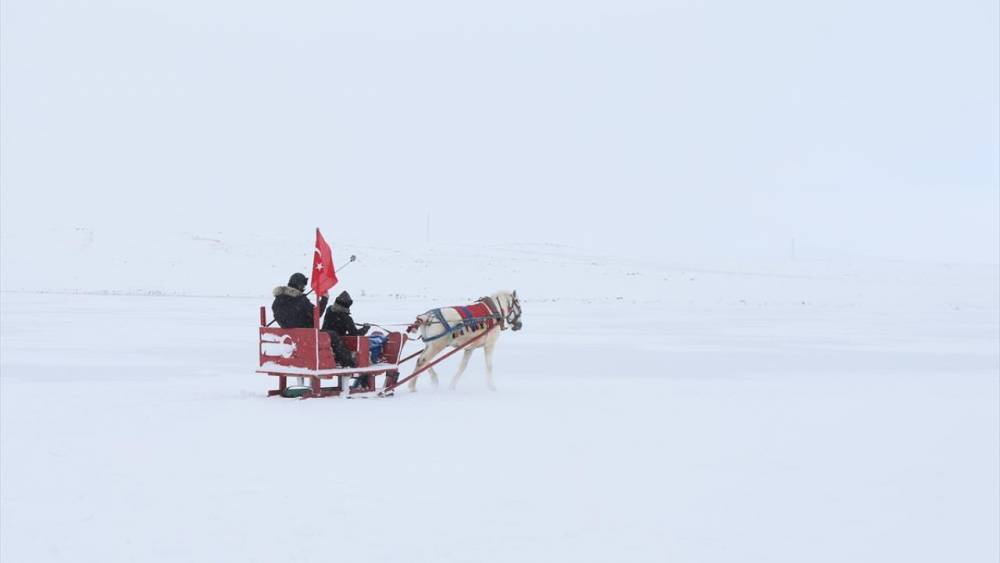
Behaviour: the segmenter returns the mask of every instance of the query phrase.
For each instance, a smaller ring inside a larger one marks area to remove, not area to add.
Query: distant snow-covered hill
[[[629,256],[626,248],[620,256],[562,245],[529,243],[482,246],[454,243],[423,244],[401,241],[398,246],[376,245],[359,240],[344,239],[327,232],[339,268],[354,254],[359,259],[340,273],[341,287],[363,295],[410,297],[448,301],[474,298],[501,288],[517,288],[525,300],[648,301],[679,305],[737,307],[785,306],[932,309],[976,308],[994,310],[1000,308],[1000,279],[996,265],[913,263],[844,256],[817,258],[816,253],[785,260],[683,259],[672,256]],[[79,227],[45,232],[44,237],[11,235],[4,239],[0,280],[5,291],[79,292],[266,297],[294,271],[310,272],[313,239],[309,231],[284,235],[213,232],[126,233]]]

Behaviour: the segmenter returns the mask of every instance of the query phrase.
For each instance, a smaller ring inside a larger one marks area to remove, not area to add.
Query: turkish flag
[[[335,274],[331,248],[321,234],[317,227],[313,267],[311,281],[311,286],[315,292],[320,297],[326,295],[329,289],[336,285],[338,280]]]

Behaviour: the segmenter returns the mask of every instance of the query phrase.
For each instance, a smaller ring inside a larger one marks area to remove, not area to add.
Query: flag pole
[[[320,366],[319,363],[319,340],[320,342],[319,331],[320,327],[319,323],[320,313],[319,308],[321,297],[318,292],[315,297],[316,301],[313,318],[314,322],[315,346],[315,368],[318,372]],[[319,250],[320,229],[317,226],[316,231],[316,239],[314,243],[314,264],[310,279],[311,282],[315,283],[315,268],[316,254]]]
[[[313,316],[315,336],[315,342],[316,346],[315,353],[315,369],[319,370],[319,331],[320,327],[319,323],[320,313],[319,311],[320,297],[317,293],[316,299],[317,301],[314,307],[314,312]]]

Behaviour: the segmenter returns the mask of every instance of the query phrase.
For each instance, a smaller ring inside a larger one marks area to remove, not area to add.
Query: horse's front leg
[[[436,355],[437,351],[432,349],[433,348],[428,345],[418,358],[416,363],[415,370],[419,370]],[[408,390],[415,393],[417,381],[420,376],[418,375],[411,378],[408,383]]]
[[[407,385],[409,392],[416,392],[416,386],[419,375],[411,378]],[[425,362],[424,359],[424,353],[418,358],[414,369],[420,369]]]
[[[433,360],[444,348],[441,344],[436,342],[428,345],[418,358],[415,369],[418,370]],[[428,367],[427,370],[430,374],[432,383],[437,388],[439,384],[437,375],[432,367]],[[408,389],[412,392],[416,390],[416,383],[420,376],[419,375],[409,380]]]
[[[433,367],[429,367],[427,371],[430,375],[431,383],[435,389],[439,388],[439,379],[437,374]]]
[[[484,348],[484,352],[486,367],[486,379],[487,387],[492,391],[496,391],[496,388],[493,377],[493,362],[494,342],[488,342]]]
[[[460,365],[449,386],[450,390],[455,390],[459,380],[467,367],[472,355],[473,350],[467,347],[464,351]]]

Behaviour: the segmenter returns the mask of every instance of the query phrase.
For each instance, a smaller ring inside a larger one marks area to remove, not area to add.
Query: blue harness
[[[423,338],[423,342],[429,342],[451,335],[455,332],[469,330],[479,330],[487,321],[496,319],[495,315],[483,318],[476,318],[467,306],[453,307],[453,308],[461,310],[464,317],[461,322],[456,325],[450,325],[444,317],[440,308],[429,311],[444,328],[444,332],[438,335],[427,338]]]

